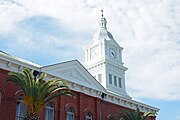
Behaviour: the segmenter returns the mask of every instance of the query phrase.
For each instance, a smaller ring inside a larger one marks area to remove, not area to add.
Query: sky
[[[107,28],[112,34],[114,38],[123,48],[123,57],[124,65],[129,68],[126,73],[126,83],[127,93],[134,99],[154,106],[161,109],[158,113],[157,120],[180,120],[180,0],[0,0],[0,50],[1,50],[13,56],[16,56],[44,66],[70,60],[77,59],[83,64],[84,62],[84,47],[92,40],[93,36],[98,29],[98,23],[101,17],[101,12],[99,11],[103,8],[105,17],[107,21]]]

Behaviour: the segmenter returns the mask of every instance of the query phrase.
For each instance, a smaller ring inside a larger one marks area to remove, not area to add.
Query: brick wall
[[[74,94],[76,98],[75,99],[68,96],[62,96],[53,100],[52,102],[54,106],[54,120],[65,120],[66,118],[66,111],[69,107],[73,107],[75,111],[75,120],[84,120],[85,118],[85,113],[87,112],[91,112],[93,115],[93,120],[107,120],[107,118],[108,116],[116,111],[119,111],[123,109],[128,109],[121,106],[107,102],[104,101],[98,98],[92,97],[80,92],[77,92],[73,91]],[[1,98],[0,103],[0,120],[15,120],[16,107],[17,97],[22,93],[18,90],[20,89],[12,83],[10,82],[5,82],[5,81],[7,77],[8,71],[1,69],[0,70],[0,91],[2,96],[0,98]],[[39,114],[42,120],[44,119],[44,112],[43,110],[39,112]],[[149,120],[155,120],[155,118],[149,118]]]

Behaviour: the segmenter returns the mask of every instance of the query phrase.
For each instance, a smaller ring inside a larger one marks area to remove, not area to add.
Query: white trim
[[[83,91],[84,89],[83,93],[101,99],[101,94],[103,93],[107,94],[107,98],[106,96],[103,100],[108,102],[123,106],[131,109],[135,109],[138,107],[139,107],[141,111],[146,112],[158,112],[159,110],[158,108],[141,103],[131,99],[130,97],[128,98],[127,98],[122,95],[117,95],[114,93],[110,93],[112,92],[107,91],[97,82],[96,81],[88,72],[85,72],[85,70],[82,65],[80,65],[78,61],[74,61],[78,64],[77,65],[81,66],[81,70],[84,69],[83,72],[84,70],[83,74],[87,75],[93,82],[98,83],[99,88],[102,88],[100,89],[94,89],[93,87],[87,86],[82,85],[78,83],[74,83],[73,81],[69,80],[67,76],[64,75],[64,77],[66,77],[70,87],[70,89],[79,92],[83,92],[81,91],[83,87]],[[17,59],[5,56],[1,54],[0,55],[0,68],[10,71],[16,71],[16,72],[20,70],[20,68],[28,68],[32,70],[41,70],[41,68],[35,65],[31,64],[30,65],[26,62],[20,61]],[[48,77],[55,77],[59,78],[59,75],[54,75],[48,72],[47,71]],[[10,61],[12,63],[10,67],[7,67],[7,65]],[[65,65],[64,63],[60,63],[60,64]],[[60,78],[62,78],[63,75],[62,74]],[[49,65],[48,67],[50,68]]]
[[[93,89],[99,90],[103,92],[107,91],[106,90],[90,73],[84,68],[85,67],[81,65],[79,61],[75,60],[70,61],[61,63],[48,66],[42,67],[41,70],[43,72],[45,72],[53,76],[56,76],[63,79],[73,83],[77,83],[83,85],[81,86],[89,87]],[[72,77],[73,76],[69,76],[60,72],[61,71],[65,71],[70,69],[74,69],[87,81],[81,81],[81,79]]]

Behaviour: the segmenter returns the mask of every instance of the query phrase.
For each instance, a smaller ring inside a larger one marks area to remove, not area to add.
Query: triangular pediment
[[[72,61],[65,62],[52,65],[46,66],[41,68],[42,71],[54,76],[61,78],[70,82],[74,83],[87,87],[100,91],[105,91],[105,88],[90,74],[83,66],[80,62],[76,60],[72,60]]]
[[[90,82],[86,80],[86,79],[80,72],[77,68],[73,68],[74,66],[73,67],[65,70],[57,71],[60,73],[73,78],[83,82],[88,82],[88,83]]]

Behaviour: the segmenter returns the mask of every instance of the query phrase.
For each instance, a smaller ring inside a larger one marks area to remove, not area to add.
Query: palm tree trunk
[[[38,117],[37,113],[31,114],[33,113],[31,113],[27,115],[24,120],[40,120],[39,115]]]

